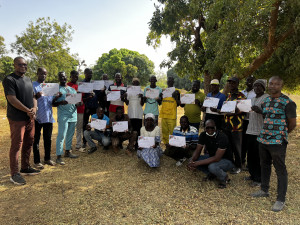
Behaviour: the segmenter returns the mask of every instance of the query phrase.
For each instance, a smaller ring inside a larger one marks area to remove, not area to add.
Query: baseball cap
[[[211,84],[219,85],[219,80],[218,79],[215,79],[211,80],[210,84],[213,85]]]

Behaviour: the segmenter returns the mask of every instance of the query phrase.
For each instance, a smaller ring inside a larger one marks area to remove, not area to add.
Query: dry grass
[[[183,167],[176,167],[174,160],[164,156],[160,168],[152,169],[135,157],[129,158],[122,152],[116,155],[110,151],[106,152],[100,149],[91,155],[80,153],[80,158],[74,160],[66,159],[66,166],[46,167],[39,176],[26,177],[27,185],[23,186],[15,186],[9,182],[9,168],[8,155],[10,144],[9,129],[4,110],[0,110],[0,137],[0,224],[299,224],[300,219],[299,215],[300,201],[299,186],[300,154],[298,150],[300,145],[299,141],[300,131],[294,132],[291,136],[291,142],[288,147],[287,162],[289,174],[289,185],[286,208],[281,213],[272,213],[270,209],[276,197],[276,179],[273,171],[271,182],[271,197],[263,199],[254,199],[248,196],[256,188],[251,188],[243,178],[247,173],[242,173],[231,177],[232,181],[227,189],[221,190],[216,187],[216,183],[210,182],[202,182],[203,175],[199,172],[193,173],[188,171]],[[53,144],[52,152],[55,152],[55,138],[57,133],[56,123],[52,140]]]

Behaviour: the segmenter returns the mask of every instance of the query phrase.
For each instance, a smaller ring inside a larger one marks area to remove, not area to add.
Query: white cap
[[[145,119],[149,118],[153,118],[151,119],[155,120],[155,118],[154,114],[150,113],[148,113],[145,115]]]
[[[214,84],[215,85],[219,85],[219,80],[218,79],[214,79],[213,80],[212,79],[210,83],[211,85]]]

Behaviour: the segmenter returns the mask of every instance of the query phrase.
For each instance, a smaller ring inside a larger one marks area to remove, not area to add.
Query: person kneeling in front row
[[[87,141],[90,148],[88,151],[88,154],[90,154],[96,151],[97,149],[96,145],[93,140],[93,139],[98,141],[101,142],[105,150],[107,150],[109,145],[111,144],[110,132],[109,128],[110,120],[104,113],[105,113],[103,108],[99,107],[98,106],[96,113],[91,116],[91,120],[96,119],[105,120],[107,125],[106,126],[105,130],[100,131],[100,130],[95,129],[93,132],[91,129],[91,124],[87,124],[86,130],[84,132],[84,136]]]
[[[219,188],[226,188],[226,184],[230,181],[227,174],[227,171],[231,170],[234,166],[232,162],[232,157],[231,150],[229,147],[229,142],[227,136],[222,132],[217,130],[214,120],[207,120],[205,124],[205,131],[201,133],[199,137],[199,141],[196,149],[187,167],[190,170],[194,170],[197,168],[207,174],[205,180],[209,180],[215,177],[219,180]],[[202,150],[204,146],[209,155],[204,155],[200,156]]]

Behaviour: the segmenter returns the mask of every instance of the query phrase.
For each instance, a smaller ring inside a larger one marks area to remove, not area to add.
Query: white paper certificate
[[[179,136],[169,135],[169,144],[172,146],[178,147],[182,147],[186,146],[186,138],[183,136]]]
[[[242,112],[248,112],[252,111],[251,106],[252,108],[251,99],[246,99],[248,100],[241,100],[237,101],[237,108]]]
[[[195,94],[181,94],[180,100],[181,102],[181,104],[194,104],[195,102]]]
[[[155,138],[153,137],[147,137],[139,136],[138,139],[138,146],[141,148],[150,148],[154,146],[155,144]]]
[[[237,102],[235,101],[224,101],[223,105],[221,109],[221,112],[232,113],[236,112],[235,111],[236,106]]]
[[[109,86],[115,82],[111,80],[104,80],[104,84],[106,88],[107,90]]]
[[[170,87],[172,88],[167,88],[162,92],[163,94],[163,98],[172,97],[173,92],[175,92],[175,87]]]
[[[57,83],[42,83],[41,85],[43,96],[52,96],[56,95],[59,91],[59,84]]]
[[[110,91],[107,95],[107,101],[115,101],[120,100],[120,91]]]
[[[127,89],[127,96],[136,96],[140,94],[141,94],[141,87],[139,86],[129,86]]]
[[[104,130],[106,128],[107,122],[108,121],[104,120],[96,119],[92,118],[91,123],[91,127],[96,129],[100,131]]]
[[[89,93],[93,92],[93,85],[95,84],[88,82],[79,82],[78,85],[78,92],[85,93]]]
[[[104,80],[94,80],[96,81],[92,81],[93,85],[93,90],[104,90],[104,86],[105,86]]]
[[[112,122],[113,131],[120,132],[124,132],[128,131],[128,121],[119,121],[117,122]]]
[[[204,107],[208,107],[217,108],[218,104],[220,99],[212,97],[206,97],[203,104]]]
[[[68,103],[69,104],[75,104],[79,102],[81,102],[82,97],[82,93],[76,93],[78,94],[73,94],[67,95],[65,99]]]
[[[159,97],[159,89],[152,89],[148,88],[146,91],[145,97],[146,95],[146,97],[151,99],[155,99]]]

